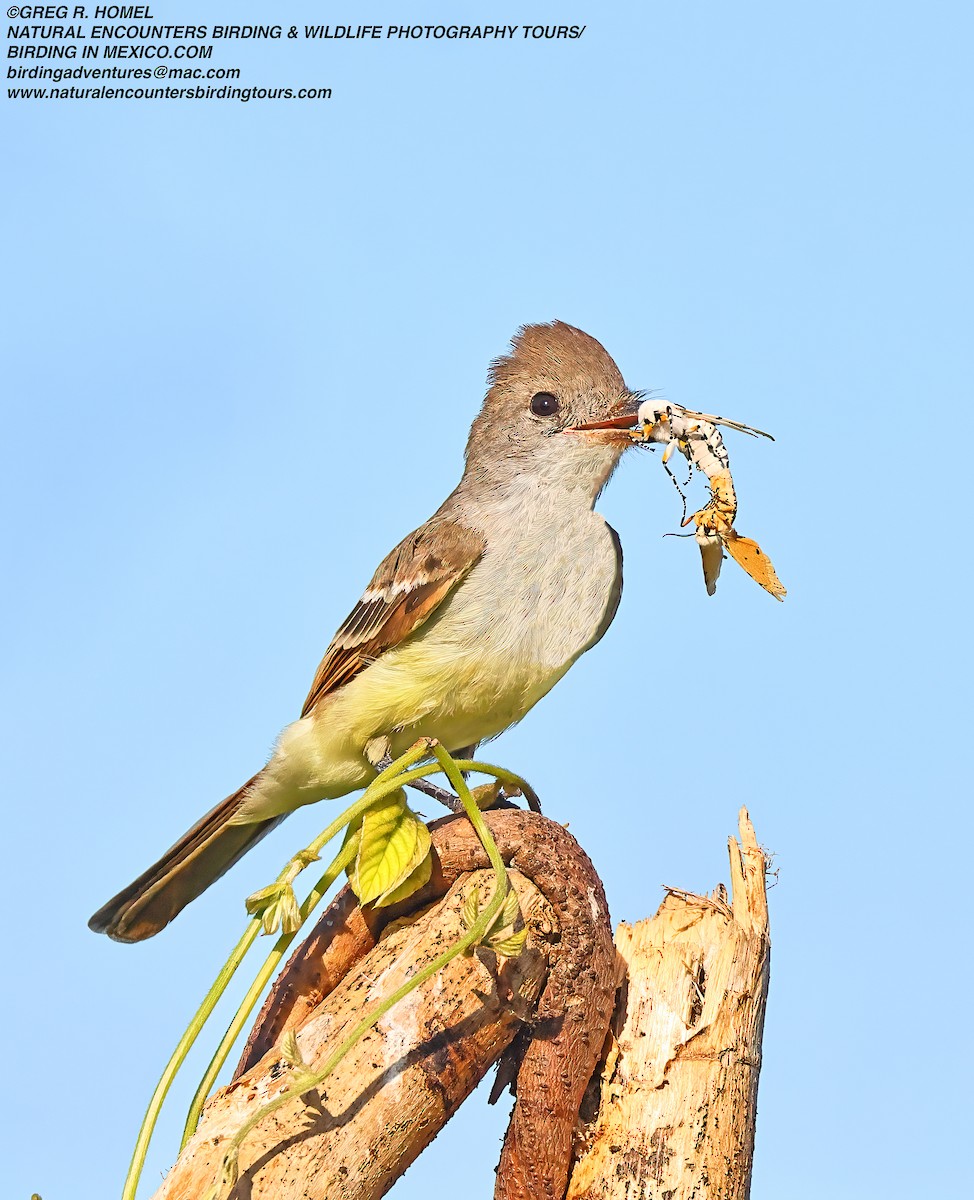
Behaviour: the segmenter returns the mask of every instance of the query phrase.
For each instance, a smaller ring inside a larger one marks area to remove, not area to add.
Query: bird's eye
[[[538,392],[532,399],[530,407],[532,412],[537,416],[547,416],[552,415],[558,412],[560,408],[560,404],[556,396],[548,392]]]

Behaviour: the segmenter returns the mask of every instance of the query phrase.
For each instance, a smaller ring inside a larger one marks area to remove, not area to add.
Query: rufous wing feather
[[[482,536],[449,516],[438,514],[426,525],[406,538],[381,563],[364,594],[336,634],[323,657],[302,710],[302,717],[308,714],[324,697],[348,682],[384,652],[416,632],[480,559],[485,545]]]
[[[422,624],[482,556],[483,539],[448,516],[436,518],[404,541],[381,565],[365,594],[338,632],[320,666],[302,715],[306,714],[324,695],[343,685],[387,649],[400,643]],[[134,942],[152,936],[220,876],[283,817],[283,813],[254,823],[235,823],[251,789],[259,782],[259,774],[201,819],[162,858],[92,916],[89,927],[120,941]]]

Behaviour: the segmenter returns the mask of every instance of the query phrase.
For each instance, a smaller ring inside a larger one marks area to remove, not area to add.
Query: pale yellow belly
[[[495,661],[481,656],[448,660],[417,643],[385,656],[330,698],[313,714],[284,729],[260,788],[253,793],[237,819],[249,822],[323,798],[336,798],[366,785],[376,774],[365,753],[371,739],[389,737],[391,755],[396,758],[421,736],[433,736],[453,751],[493,737],[521,719],[567,670],[570,662],[556,670],[530,664]]]
[[[570,540],[540,554],[485,558],[431,620],[401,646],[389,650],[348,683],[319,704],[313,714],[286,728],[259,783],[237,819],[252,821],[323,798],[336,798],[366,785],[376,774],[365,753],[373,739],[389,738],[392,756],[398,756],[420,736],[434,736],[452,751],[493,737],[517,722],[552,688],[596,635],[617,585],[618,566],[612,541],[602,525],[599,538],[586,540],[587,555],[576,554]]]

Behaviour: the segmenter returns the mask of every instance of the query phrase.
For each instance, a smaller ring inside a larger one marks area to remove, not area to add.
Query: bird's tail
[[[159,932],[187,905],[217,880],[268,832],[283,819],[283,814],[250,824],[232,824],[232,819],[242,805],[245,795],[260,776],[256,775],[207,814],[164,854],[161,859],[95,913],[89,920],[89,928],[121,942],[138,942]]]

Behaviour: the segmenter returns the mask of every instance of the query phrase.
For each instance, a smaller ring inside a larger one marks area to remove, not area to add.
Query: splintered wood
[[[769,979],[770,947],[765,877],[766,863],[745,808],[740,813],[740,843],[730,838],[731,901],[721,885],[709,898],[671,889],[655,917],[617,930],[616,945],[627,973],[613,1023],[612,1037],[601,1077],[597,1114],[589,1125],[569,1186],[566,1200],[745,1200],[749,1196],[762,1035]]]

